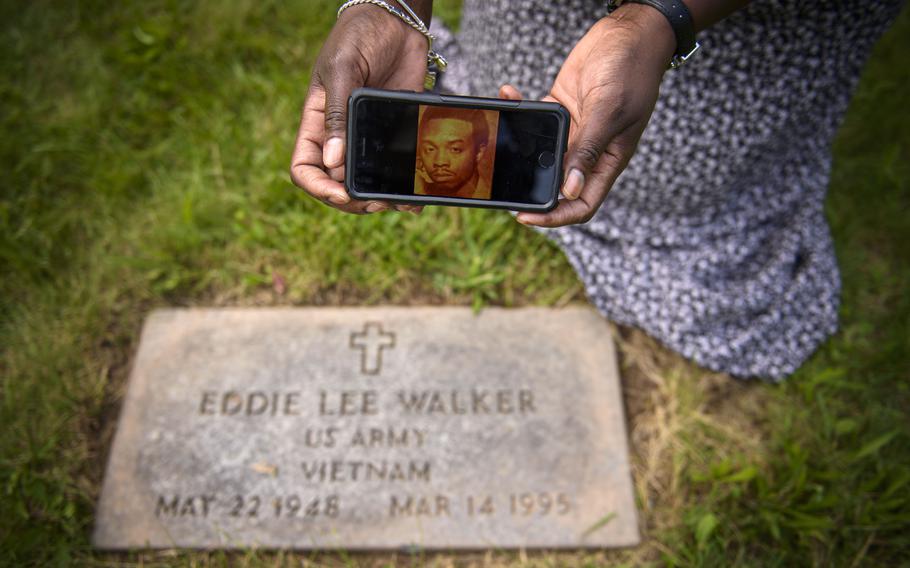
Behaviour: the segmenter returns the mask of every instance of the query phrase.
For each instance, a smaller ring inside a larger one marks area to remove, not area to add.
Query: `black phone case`
[[[559,123],[556,151],[556,173],[550,199],[545,204],[532,204],[503,201],[417,195],[408,196],[382,193],[361,192],[351,186],[349,180],[355,179],[351,169],[355,163],[354,144],[347,144],[346,157],[345,188],[353,198],[364,200],[371,199],[418,205],[442,205],[513,210],[514,211],[545,212],[554,209],[558,203],[559,189],[563,174],[563,157],[566,151],[570,118],[568,111],[558,103],[528,100],[515,101],[502,99],[387,90],[367,88],[359,88],[354,91],[348,101],[347,140],[356,140],[356,121],[354,115],[357,101],[366,98],[393,101],[413,102],[422,104],[497,110],[508,110],[547,111],[557,115]]]

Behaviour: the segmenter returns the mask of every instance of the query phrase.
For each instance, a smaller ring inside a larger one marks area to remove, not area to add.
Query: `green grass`
[[[337,1],[172,2],[0,2],[0,163],[4,168],[0,210],[0,563],[27,565],[137,561],[161,565],[295,564],[297,555],[197,553],[125,557],[96,555],[88,543],[92,514],[126,373],[144,315],[155,306],[198,305],[440,303],[470,305],[556,305],[582,298],[582,288],[558,249],[500,212],[430,208],[420,218],[403,214],[346,217],[306,198],[288,182],[287,165],[310,69],[332,20]],[[616,555],[532,556],[530,562],[547,565],[625,560],[686,565],[889,565],[910,558],[910,382],[910,253],[910,114],[902,108],[910,80],[910,13],[906,13],[874,53],[835,147],[835,167],[828,206],[844,280],[841,332],[784,386],[746,386],[728,403],[718,401],[694,366],[668,366],[661,371],[687,428],[675,433],[671,469],[679,489],[646,513],[650,532],[641,556]],[[760,397],[752,444],[736,431],[723,408],[745,409],[749,397]],[[461,2],[437,2],[437,17],[455,24]],[[333,561],[344,566],[373,562],[362,556],[335,555]],[[519,554],[498,554],[496,563],[522,564]],[[287,283],[282,295],[273,284],[279,279]]]

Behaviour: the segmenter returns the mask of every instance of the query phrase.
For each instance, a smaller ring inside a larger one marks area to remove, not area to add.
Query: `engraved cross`
[[[353,332],[350,336],[350,347],[361,349],[361,373],[369,375],[376,375],[380,373],[382,364],[382,349],[395,347],[395,334],[390,332],[383,332],[381,323],[375,322],[366,322],[363,332]]]

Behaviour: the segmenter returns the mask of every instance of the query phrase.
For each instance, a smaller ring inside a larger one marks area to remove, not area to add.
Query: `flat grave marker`
[[[344,308],[196,309],[156,311],[147,319],[130,379],[97,510],[94,544],[101,549],[168,548],[398,549],[593,548],[636,545],[639,540],[616,359],[608,324],[591,308],[486,309],[476,316],[467,308]]]

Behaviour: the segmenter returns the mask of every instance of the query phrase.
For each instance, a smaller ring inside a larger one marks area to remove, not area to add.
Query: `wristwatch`
[[[648,5],[658,10],[666,17],[674,32],[677,42],[676,52],[668,65],[675,70],[686,62],[699,49],[700,45],[696,40],[693,20],[688,9],[681,0],[607,0],[607,10],[610,14],[621,5],[625,3],[634,3]]]

